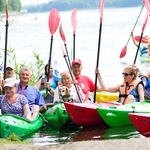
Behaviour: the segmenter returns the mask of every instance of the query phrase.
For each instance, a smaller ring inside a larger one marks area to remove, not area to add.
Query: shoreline
[[[90,141],[72,142],[66,143],[64,144],[41,146],[37,144],[23,144],[25,145],[19,144],[11,144],[3,145],[2,144],[1,149],[6,150],[10,150],[14,149],[21,150],[92,150],[90,149],[97,150],[133,150],[140,150],[144,148],[144,150],[149,150],[150,148],[150,138],[143,137],[141,138],[123,139],[105,140],[94,141]]]

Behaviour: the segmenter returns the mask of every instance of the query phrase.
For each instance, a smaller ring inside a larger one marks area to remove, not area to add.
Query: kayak
[[[150,58],[149,57],[145,57],[139,56],[139,60],[142,62],[150,62]]]
[[[130,125],[132,124],[130,119],[129,118],[128,114],[133,112],[150,113],[150,101],[144,101],[142,102],[136,102],[128,104],[118,106],[102,107],[98,107],[97,110],[99,114],[103,119],[109,126],[115,126]]]
[[[150,137],[150,113],[129,113],[129,117],[133,125],[137,130],[138,132],[146,137]]]
[[[10,136],[11,134],[15,134],[20,137],[26,136],[27,135],[33,133],[42,127],[44,123],[44,121],[41,115],[38,115],[36,119],[29,123],[26,119],[15,115],[9,114],[2,114],[4,115],[0,115],[0,138],[6,138]]]
[[[116,102],[98,103],[100,104],[96,103],[73,103],[65,102],[64,104],[69,115],[71,119],[76,125],[88,127],[86,126],[94,126],[102,124],[106,124],[105,123],[101,117],[99,115],[96,109],[100,107],[108,107],[114,105],[119,105],[121,104]]]
[[[48,123],[49,124],[54,127],[58,127],[59,128],[64,126],[62,125],[64,125],[71,122],[71,120],[68,114],[64,105],[64,103],[56,103],[58,104],[54,104],[48,107],[49,108],[45,111],[47,112],[42,113],[43,117],[45,118]]]

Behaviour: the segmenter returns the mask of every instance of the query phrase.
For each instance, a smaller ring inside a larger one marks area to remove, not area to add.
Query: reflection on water
[[[49,145],[62,144],[64,143],[73,141],[74,142],[79,141],[96,140],[100,140],[119,139],[125,139],[136,138],[140,138],[141,136],[139,133],[132,125],[128,126],[113,127],[103,126],[87,127],[85,128],[77,126],[73,124],[69,124],[71,125],[65,126],[66,127],[60,129],[54,128],[49,125],[44,126],[43,128],[36,133],[25,138],[32,143],[40,145]]]

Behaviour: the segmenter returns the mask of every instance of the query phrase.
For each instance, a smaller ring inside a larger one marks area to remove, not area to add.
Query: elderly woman
[[[8,78],[4,80],[4,85],[5,95],[0,95],[0,107],[2,114],[12,114],[22,117],[26,118],[29,122],[32,120],[31,117],[31,113],[29,107],[28,101],[26,97],[24,95],[18,94],[17,93],[17,89],[16,80],[13,78]]]
[[[139,69],[134,65],[130,65],[124,69],[123,73],[122,73],[124,81],[120,84],[113,87],[107,87],[104,82],[100,73],[99,69],[96,69],[96,73],[98,73],[98,80],[100,84],[103,91],[112,92],[119,92],[119,102],[122,102],[120,103],[125,104],[133,102],[139,102],[144,100],[144,90],[143,83],[138,76],[139,72]]]

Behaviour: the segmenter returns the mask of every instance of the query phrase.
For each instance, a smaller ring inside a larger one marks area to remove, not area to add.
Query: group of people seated
[[[4,94],[0,95],[0,107],[2,114],[14,114],[26,118],[29,122],[35,119],[39,113],[46,109],[48,105],[44,98],[47,96],[42,96],[41,91],[44,87],[49,95],[50,94],[53,98],[53,103],[64,102],[87,103],[91,102],[89,99],[89,92],[95,92],[95,83],[87,76],[80,74],[83,68],[82,63],[80,59],[74,59],[71,64],[72,74],[73,72],[73,78],[68,71],[61,72],[61,81],[59,82],[54,79],[53,74],[53,66],[48,67],[48,63],[45,67],[45,72],[43,76],[42,74],[35,84],[35,86],[30,86],[29,83],[32,77],[32,73],[29,67],[21,67],[19,74],[19,81],[16,81],[14,74],[14,69],[10,64],[6,68],[6,77],[2,84],[4,90]],[[98,92],[104,91],[111,92],[119,92],[119,98],[118,102],[125,104],[133,102],[139,102],[144,101],[147,97],[145,99],[145,87],[142,80],[139,76],[140,70],[134,65],[129,65],[124,69],[122,74],[123,78],[123,82],[113,87],[107,87],[103,80],[102,76],[98,68],[95,69],[95,72],[98,76],[99,85],[96,90]],[[146,93],[149,92],[147,89]],[[50,69],[49,74],[48,69]]]

